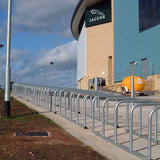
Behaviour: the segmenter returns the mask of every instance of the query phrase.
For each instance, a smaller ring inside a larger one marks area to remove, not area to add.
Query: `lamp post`
[[[8,0],[8,17],[7,32],[7,47],[6,62],[6,69],[5,84],[5,88],[4,103],[4,116],[6,117],[10,117],[10,75],[11,71],[10,66],[10,50],[11,34],[11,12],[12,0]]]
[[[0,44],[1,52],[1,83],[0,84],[2,89],[3,77],[2,79],[3,75],[3,70],[2,66],[3,68],[2,59],[2,48],[5,46],[2,44]]]
[[[53,64],[54,64],[54,62],[50,62],[50,65],[51,65],[51,75],[53,75]],[[51,86],[52,86],[52,82],[54,86],[54,83],[51,81]],[[53,80],[51,79],[51,80]]]

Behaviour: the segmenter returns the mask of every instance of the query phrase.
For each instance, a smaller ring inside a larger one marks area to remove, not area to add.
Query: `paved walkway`
[[[20,101],[28,106],[28,107],[33,109],[40,113],[42,115],[49,118],[50,119],[55,122],[63,128],[72,135],[85,144],[91,147],[96,151],[102,155],[106,157],[110,160],[139,160],[141,159],[120,148],[103,139],[96,135],[92,133],[90,129],[84,129],[78,126],[72,122],[58,115],[48,111],[23,99],[15,96],[13,97],[19,101]]]

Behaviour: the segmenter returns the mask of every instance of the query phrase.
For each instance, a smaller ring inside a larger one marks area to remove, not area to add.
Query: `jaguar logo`
[[[104,15],[104,13],[98,10],[94,9],[93,9],[90,11],[92,15],[98,14],[96,15],[102,15],[100,16]]]

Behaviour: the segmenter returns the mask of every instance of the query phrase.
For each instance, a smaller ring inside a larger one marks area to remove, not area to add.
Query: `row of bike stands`
[[[154,159],[158,158],[156,154],[152,153],[154,149],[157,154],[160,149],[160,121],[158,121],[158,117],[160,108],[160,103],[156,103],[151,100],[139,99],[137,98],[125,97],[121,95],[117,95],[99,92],[78,89],[57,87],[50,87],[27,85],[23,84],[19,84],[13,83],[13,94],[33,103],[48,110],[49,111],[64,117],[82,127],[86,129],[91,129],[92,132],[98,135],[112,143],[134,154],[143,159]],[[145,146],[138,143],[144,143],[145,140]],[[138,147],[142,146],[143,148],[137,148],[137,144],[139,145]],[[121,138],[123,135],[125,138]]]

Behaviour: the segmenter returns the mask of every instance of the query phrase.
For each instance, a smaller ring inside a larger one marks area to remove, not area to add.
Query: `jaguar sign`
[[[88,27],[104,23],[111,22],[111,2],[109,1],[105,1],[103,2],[102,2],[91,7],[86,9],[85,15],[86,27]]]

